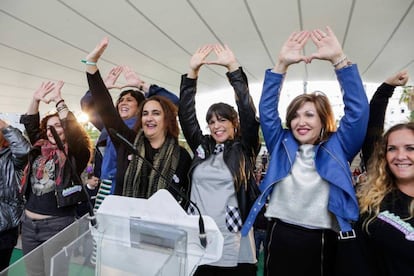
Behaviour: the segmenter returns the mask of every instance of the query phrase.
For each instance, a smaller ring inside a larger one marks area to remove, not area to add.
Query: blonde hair
[[[390,169],[386,157],[388,145],[388,141],[390,134],[398,130],[407,129],[413,132],[414,136],[414,122],[394,125],[386,132],[381,140],[376,143],[373,154],[368,162],[367,179],[359,185],[357,189],[357,196],[360,207],[360,213],[367,215],[363,223],[364,230],[367,230],[369,225],[376,217],[380,211],[381,204],[387,194],[398,189],[395,176]],[[408,207],[410,216],[408,219],[414,217],[414,200],[412,200]]]

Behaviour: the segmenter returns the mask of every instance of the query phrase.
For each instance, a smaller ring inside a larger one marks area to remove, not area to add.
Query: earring
[[[326,129],[322,128],[320,133],[319,138],[322,139],[324,135],[325,130]]]

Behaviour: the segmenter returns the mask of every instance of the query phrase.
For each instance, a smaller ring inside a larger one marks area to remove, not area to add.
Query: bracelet
[[[56,109],[58,113],[66,109],[68,109],[67,105],[65,104],[64,104],[60,106],[56,108]]]
[[[56,108],[57,108],[59,104],[65,101],[66,100],[62,99],[56,103]]]
[[[89,61],[85,59],[82,59],[81,62],[87,65],[97,66],[96,65],[98,64],[95,62]]]
[[[347,59],[347,56],[345,55],[343,55],[337,62],[333,63],[333,67],[336,67]]]

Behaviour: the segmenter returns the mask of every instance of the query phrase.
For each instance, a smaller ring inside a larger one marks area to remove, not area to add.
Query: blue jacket
[[[100,178],[103,179],[108,179],[112,180],[112,182],[110,194],[114,194],[115,189],[116,185],[117,160],[117,156],[116,149],[110,137],[107,137],[106,142],[105,154],[103,160],[102,158],[101,170],[101,174]],[[137,121],[137,117],[135,116],[133,117],[122,121],[131,129],[133,128]]]
[[[353,186],[352,177],[349,165],[362,146],[366,132],[369,112],[368,100],[356,65],[352,65],[335,71],[343,92],[344,115],[336,132],[332,134],[328,140],[315,146],[315,163],[316,169],[320,176],[330,184],[330,189],[328,205],[328,210],[336,215],[341,231],[348,231],[352,229],[350,222],[358,219],[359,209]],[[278,111],[278,106],[281,88],[284,76],[267,70],[266,74],[259,108],[261,125],[267,148],[271,157],[266,175],[260,186],[261,194],[250,211],[248,218],[242,229],[242,234],[246,235],[253,224],[257,215],[265,203],[266,199],[271,193],[275,185],[290,173],[295,160],[299,145],[290,130],[284,129]]]

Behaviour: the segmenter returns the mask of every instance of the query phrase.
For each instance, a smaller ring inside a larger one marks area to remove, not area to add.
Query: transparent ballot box
[[[95,275],[187,275],[186,253],[187,235],[185,231],[172,226],[129,218],[113,216],[101,216],[97,228],[91,228],[84,236],[77,239],[67,248],[62,249],[59,253],[52,258],[51,265],[51,269],[54,275],[62,275],[62,268],[75,261],[75,257],[71,253],[75,249],[87,244],[85,259],[83,259],[83,273],[87,273],[92,267]],[[95,262],[95,266],[91,265]]]
[[[88,262],[90,254],[88,252],[92,238],[89,228],[89,221],[86,216],[76,221],[32,251],[28,254],[24,256],[0,273],[0,275],[18,276],[25,275],[95,275],[95,266]],[[54,263],[53,257],[62,252],[65,249],[66,255],[65,264],[58,268],[51,269]]]

